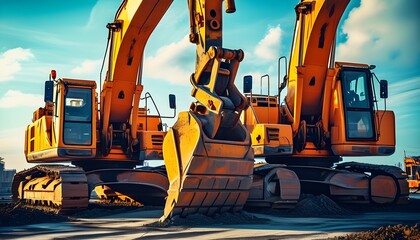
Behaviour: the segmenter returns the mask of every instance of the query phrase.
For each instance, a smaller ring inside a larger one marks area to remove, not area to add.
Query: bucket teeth
[[[190,113],[181,113],[178,120],[181,121],[188,116],[188,124],[175,124],[168,133],[164,141],[164,158],[170,184],[164,212],[161,221],[176,215],[185,217],[191,214],[199,213],[210,216],[219,213],[227,211],[240,211],[243,207],[248,197],[248,191],[252,185],[253,163],[253,152],[250,146],[249,137],[247,137],[242,141],[231,141],[210,139],[206,137],[197,119]]]

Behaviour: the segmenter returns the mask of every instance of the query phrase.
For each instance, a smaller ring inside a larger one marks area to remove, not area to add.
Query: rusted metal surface
[[[251,188],[249,197],[246,204],[248,206],[264,207],[283,208],[291,208],[298,202],[300,195],[300,184],[299,179],[294,172],[285,168],[285,165],[275,164],[266,164],[264,165],[257,165],[254,169],[253,183]]]
[[[350,162],[346,163],[338,164],[336,168],[339,169],[344,169],[349,171],[356,172],[370,173],[370,193],[371,201],[375,203],[405,203],[408,201],[409,189],[407,179],[407,175],[398,167],[386,165],[378,165],[363,163]]]

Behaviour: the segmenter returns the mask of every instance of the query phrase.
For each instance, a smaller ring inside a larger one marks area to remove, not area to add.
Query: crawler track
[[[21,201],[33,205],[41,206],[52,209],[59,213],[64,213],[78,211],[85,209],[88,205],[89,199],[88,185],[85,173],[81,168],[62,165],[40,165],[20,172],[16,174],[13,180],[12,188],[13,200],[16,201],[20,200]]]
[[[394,186],[396,190],[395,197],[393,203],[399,204],[401,203],[405,203],[408,201],[409,193],[409,189],[407,179],[407,175],[399,168],[394,166],[384,165],[379,165],[363,163],[351,162],[346,163],[342,163],[337,165],[336,169],[341,169],[351,171],[353,172],[370,173],[371,201],[378,203],[382,203],[381,197],[376,197],[375,193],[380,191],[386,187],[386,178],[391,178],[395,184]],[[377,194],[381,196],[381,193]],[[382,189],[375,189],[380,188]]]

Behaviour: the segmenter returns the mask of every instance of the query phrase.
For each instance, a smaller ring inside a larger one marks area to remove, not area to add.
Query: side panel
[[[395,151],[395,117],[393,111],[375,111],[375,127],[380,131],[377,131],[377,141],[346,141],[346,130],[344,120],[343,112],[335,114],[334,121],[334,125],[331,129],[331,146],[335,155],[348,156],[385,156],[392,155]]]
[[[26,157],[28,162],[34,160],[32,156],[38,152],[52,149],[57,147],[57,142],[51,140],[51,134],[52,116],[43,116],[27,126],[25,134],[26,139],[25,140],[27,148],[25,152]]]

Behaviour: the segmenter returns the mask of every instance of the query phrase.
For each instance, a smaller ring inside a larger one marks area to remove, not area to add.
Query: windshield
[[[345,109],[346,125],[346,135],[348,140],[369,139],[374,139],[373,114],[372,104],[370,100],[371,92],[369,84],[370,83],[367,70],[357,70],[349,69],[342,72],[343,87],[343,97]]]
[[[64,136],[63,140],[65,144],[87,145],[91,145],[92,141],[92,127],[91,123],[92,119],[92,95],[91,89],[86,89],[74,88],[68,87],[65,97],[64,124]]]
[[[368,93],[369,93],[367,83],[368,85],[368,80],[366,72],[354,71],[345,71],[343,75],[344,80],[345,84],[344,83],[345,89],[345,94],[346,98],[345,99],[347,107],[356,108],[370,108],[369,96]]]

